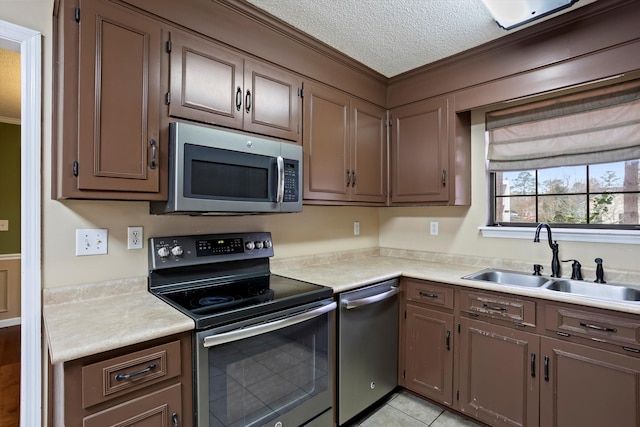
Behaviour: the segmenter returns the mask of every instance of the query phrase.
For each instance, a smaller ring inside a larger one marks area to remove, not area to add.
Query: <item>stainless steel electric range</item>
[[[194,421],[197,426],[331,426],[333,421],[332,395],[333,385],[332,347],[336,305],[330,288],[271,274],[269,260],[274,251],[270,232],[156,237],[149,240],[150,260],[149,291],[194,320]]]

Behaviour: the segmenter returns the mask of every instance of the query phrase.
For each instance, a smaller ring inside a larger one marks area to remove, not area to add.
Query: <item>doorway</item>
[[[42,57],[42,41],[40,32],[0,20],[0,39],[18,44],[20,50],[21,118],[20,145],[21,167],[20,177],[21,187],[20,199],[21,283],[20,349],[20,426],[40,427],[42,423],[42,372],[41,287],[41,159]]]

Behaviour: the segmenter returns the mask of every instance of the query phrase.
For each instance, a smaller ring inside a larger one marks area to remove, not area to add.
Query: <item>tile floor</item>
[[[376,408],[352,421],[348,427],[390,427],[394,426],[403,427],[423,427],[427,426],[436,427],[482,427],[482,425],[469,420],[413,395],[408,392],[403,390],[392,394]]]

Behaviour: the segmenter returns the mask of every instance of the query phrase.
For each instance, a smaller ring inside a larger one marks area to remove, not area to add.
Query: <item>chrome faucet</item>
[[[549,246],[552,251],[552,257],[551,266],[552,272],[551,277],[555,277],[557,278],[561,277],[560,272],[559,248],[556,240],[555,243],[552,239],[552,233],[549,224],[545,222],[540,222],[536,229],[534,238],[534,242],[540,242],[539,235],[542,227],[546,228],[548,239]]]

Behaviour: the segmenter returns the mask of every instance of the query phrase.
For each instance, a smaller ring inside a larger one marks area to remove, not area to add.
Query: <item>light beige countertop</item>
[[[365,252],[359,256],[356,251],[344,254],[339,260],[334,255],[324,259],[321,257],[279,260],[272,262],[271,269],[272,273],[333,288],[335,293],[346,291],[392,278],[401,276],[492,291],[588,306],[635,314],[640,314],[640,302],[619,302],[592,298],[540,288],[513,286],[463,279],[462,277],[486,268],[499,268],[523,272],[532,271],[532,264],[515,261],[463,256],[455,256],[423,252],[396,250],[381,248],[378,254]],[[605,277],[609,280],[623,283],[640,284],[640,273],[613,271],[608,271]],[[584,269],[586,280],[595,274],[588,269]]]
[[[162,337],[194,329],[194,321],[147,291],[147,277],[135,278],[50,289],[45,289],[43,293],[43,309],[44,325],[52,364],[60,363]]]
[[[54,364],[194,329],[194,321],[148,292],[146,276],[135,278],[43,290],[43,310],[45,329],[52,363]],[[333,288],[335,294],[400,276],[464,286],[473,288],[576,304],[636,314],[640,314],[640,302],[618,302],[601,300],[542,289],[503,285],[462,279],[466,275],[490,267],[528,272],[532,266],[522,262],[422,252],[372,248],[367,250],[350,251],[327,255],[271,260],[271,271],[276,274]],[[640,273],[608,271],[605,278],[619,282],[640,284]],[[593,277],[593,272],[585,269],[585,278]]]

